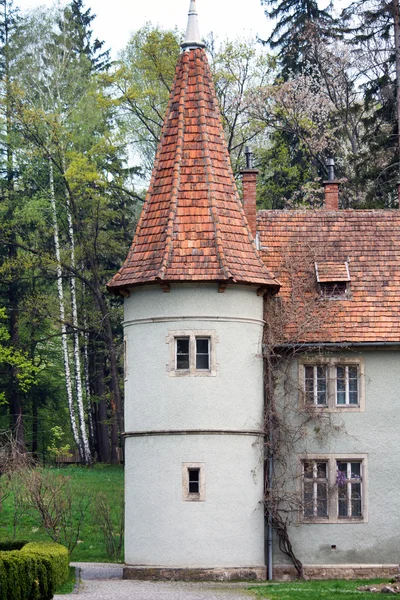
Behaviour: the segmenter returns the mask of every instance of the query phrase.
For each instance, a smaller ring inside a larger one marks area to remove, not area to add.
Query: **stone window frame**
[[[190,502],[204,502],[206,499],[205,470],[205,462],[182,462],[182,497],[183,501]],[[199,493],[189,493],[189,472],[194,469],[199,469]]]
[[[298,361],[298,376],[300,407],[307,410],[312,410],[324,412],[365,412],[365,359],[359,356],[355,357],[329,356],[323,356],[300,358]],[[322,405],[308,403],[305,399],[305,366],[320,366],[325,364],[327,368],[327,404]],[[339,366],[355,365],[358,369],[358,404],[336,404],[337,392],[336,386],[337,378],[337,373],[336,368]]]
[[[166,338],[166,342],[169,346],[169,362],[167,365],[167,371],[171,377],[187,377],[189,376],[198,377],[207,376],[205,377],[216,376],[218,367],[216,360],[216,344],[220,341],[215,330],[193,329],[180,330],[171,330]],[[210,349],[209,358],[209,369],[196,369],[196,338],[209,338],[209,345]],[[179,338],[189,338],[189,369],[182,370],[176,368],[176,340]]]
[[[304,498],[303,475],[303,466],[305,462],[327,462],[328,484],[328,504],[327,517],[306,517],[303,513],[303,508],[299,510],[298,519],[299,523],[317,524],[347,524],[368,523],[368,453],[340,453],[310,454],[306,453],[298,455],[298,492],[302,503]],[[362,517],[339,517],[338,498],[338,487],[336,483],[337,470],[336,465],[337,462],[360,462],[362,467],[361,491],[362,502],[361,509]]]

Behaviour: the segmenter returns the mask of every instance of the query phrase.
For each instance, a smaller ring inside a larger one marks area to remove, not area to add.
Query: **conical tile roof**
[[[279,284],[261,261],[252,238],[237,191],[231,168],[229,156],[222,128],[221,118],[206,54],[201,45],[189,48],[182,53],[178,64],[149,189],[131,248],[123,266],[108,284],[108,290],[116,294],[135,285],[149,283],[210,281],[271,286],[276,290]]]

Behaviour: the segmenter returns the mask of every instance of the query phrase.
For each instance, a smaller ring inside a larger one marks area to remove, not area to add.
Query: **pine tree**
[[[314,35],[317,34],[322,37],[333,34],[331,28],[333,21],[331,14],[333,1],[324,9],[319,9],[317,0],[261,0],[262,4],[266,6],[265,13],[267,17],[277,22],[270,36],[266,41],[272,49],[277,49],[281,75],[285,80],[293,73],[301,72],[307,67],[306,51],[311,27]]]

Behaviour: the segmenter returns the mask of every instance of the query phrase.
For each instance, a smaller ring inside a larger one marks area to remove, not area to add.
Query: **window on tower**
[[[170,362],[167,368],[171,376],[215,376],[217,368],[216,361],[216,351],[215,346],[218,341],[215,331],[194,330],[190,331],[171,331],[166,340],[170,347]]]
[[[182,496],[184,501],[205,501],[205,463],[182,463]]]

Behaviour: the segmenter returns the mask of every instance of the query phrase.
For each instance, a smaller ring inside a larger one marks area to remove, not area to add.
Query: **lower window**
[[[182,496],[184,501],[205,501],[205,463],[182,463]]]
[[[302,520],[306,522],[349,522],[366,521],[367,512],[366,505],[366,477],[367,455],[337,455],[323,455],[302,457],[300,462],[301,468]]]

